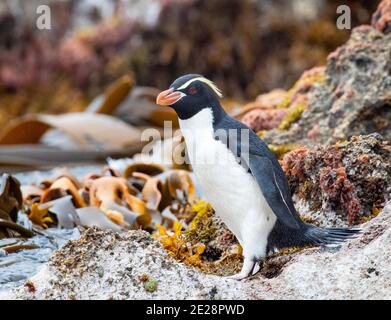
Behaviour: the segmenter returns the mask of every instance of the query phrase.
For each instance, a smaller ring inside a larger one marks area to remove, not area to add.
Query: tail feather
[[[276,224],[268,238],[267,252],[271,252],[275,249],[280,249],[292,247],[303,247],[309,245],[324,245],[341,243],[342,242],[355,237],[360,231],[359,229],[355,228],[350,229],[346,228],[322,228],[309,224],[301,222],[301,227],[298,229],[293,229],[289,227],[277,220]]]
[[[354,228],[350,229],[346,228],[321,228],[311,225],[307,225],[308,227],[305,233],[305,236],[308,240],[310,244],[322,245],[339,243],[355,237],[361,230]]]

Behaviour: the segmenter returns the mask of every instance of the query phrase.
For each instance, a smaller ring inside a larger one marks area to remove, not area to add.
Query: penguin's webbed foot
[[[246,278],[259,272],[260,268],[260,265],[255,260],[251,259],[246,259],[245,257],[244,262],[241,272],[237,274],[228,277],[226,278],[237,280],[241,280]]]
[[[229,279],[238,280],[242,280],[248,277],[249,276],[248,274],[244,274],[241,272],[227,277]]]
[[[261,267],[260,263],[258,262],[257,262],[254,267],[252,273],[252,275],[255,275],[260,271]]]

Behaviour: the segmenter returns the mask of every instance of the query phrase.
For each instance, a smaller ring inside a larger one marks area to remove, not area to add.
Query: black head
[[[214,114],[215,118],[224,112],[220,105],[219,100],[222,97],[221,92],[213,82],[198,74],[189,74],[180,77],[171,84],[169,89],[162,92],[158,95],[156,102],[159,105],[172,107],[176,112],[180,119],[188,119],[203,109],[207,108],[211,108]]]

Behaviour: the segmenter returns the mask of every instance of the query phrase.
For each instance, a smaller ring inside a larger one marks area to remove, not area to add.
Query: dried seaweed
[[[175,258],[190,265],[197,266],[201,265],[201,256],[205,249],[205,245],[201,243],[193,245],[186,241],[185,237],[183,236],[181,223],[175,221],[172,232],[166,230],[163,226],[159,225],[157,227],[158,229],[158,233],[154,234],[155,238],[159,240],[165,249]]]
[[[29,218],[34,224],[44,228],[48,228],[48,227],[52,222],[53,224],[53,220],[49,215],[49,207],[41,208],[40,208],[39,204],[35,203],[33,203],[31,209],[30,208]]]
[[[7,237],[12,237],[18,235],[28,237],[32,237],[34,233],[16,223],[19,210],[23,208],[23,200],[19,181],[13,177],[7,174],[3,174],[0,181],[0,239]]]

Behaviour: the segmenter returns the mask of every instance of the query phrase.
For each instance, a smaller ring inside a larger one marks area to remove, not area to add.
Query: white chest
[[[192,118],[187,120],[180,120],[181,131],[185,138],[188,155],[196,177],[204,195],[234,234],[240,239],[243,231],[243,224],[248,223],[254,219],[261,220],[269,214],[269,218],[273,215],[262,194],[254,178],[237,162],[233,153],[221,142],[214,139],[213,130],[213,120],[211,111],[208,109],[204,109]]]

